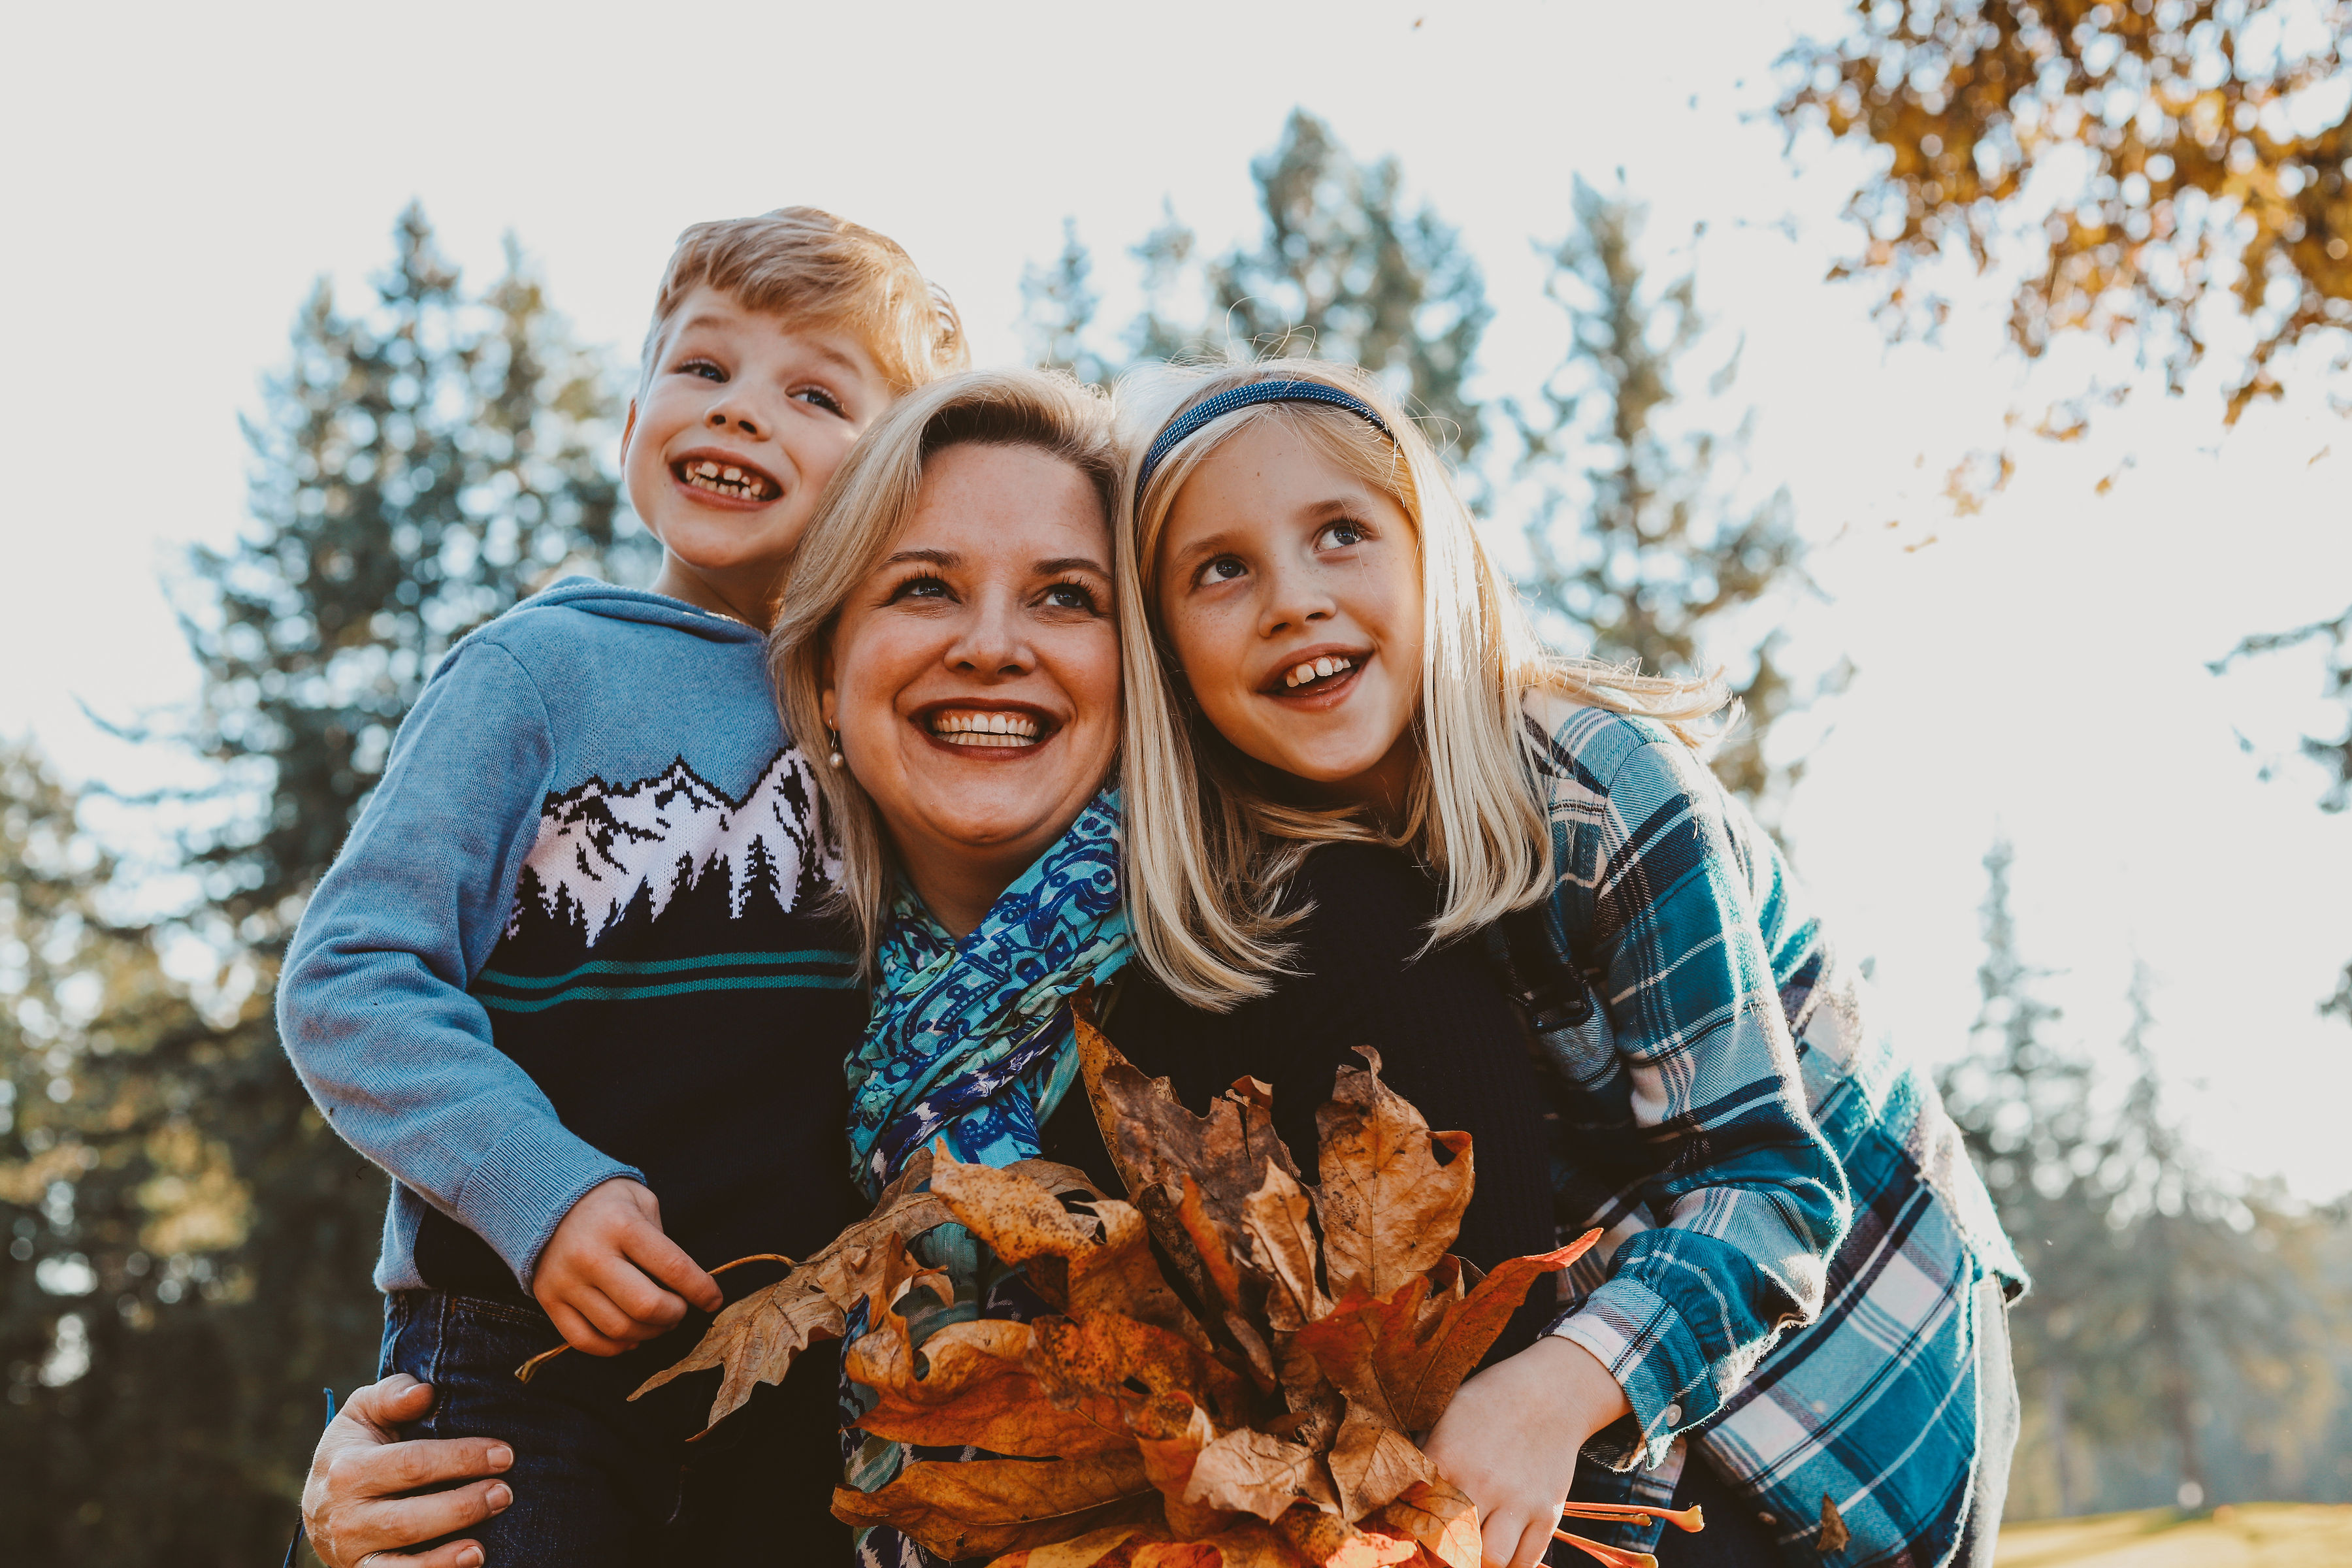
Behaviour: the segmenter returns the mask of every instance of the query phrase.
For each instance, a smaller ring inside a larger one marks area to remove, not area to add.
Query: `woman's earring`
[[[845,764],[842,751],[839,731],[828,730],[830,751],[828,761],[831,767],[836,770],[843,768]]]

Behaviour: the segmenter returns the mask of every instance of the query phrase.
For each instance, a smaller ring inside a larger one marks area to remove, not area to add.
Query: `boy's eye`
[[[682,363],[677,368],[678,373],[694,375],[717,383],[724,383],[728,378],[725,371],[715,363],[708,359],[697,357]]]
[[[792,394],[793,397],[805,400],[837,416],[846,416],[846,410],[840,399],[824,387],[812,385],[799,389]]]

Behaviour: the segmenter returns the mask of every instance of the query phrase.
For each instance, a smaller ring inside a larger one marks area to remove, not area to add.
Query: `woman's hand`
[[[487,1438],[399,1440],[396,1426],[423,1417],[432,1405],[431,1388],[403,1373],[357,1391],[329,1425],[317,1447],[302,1496],[302,1518],[311,1549],[328,1568],[480,1568],[483,1549],[472,1540],[452,1541],[424,1553],[404,1554],[401,1549],[480,1523],[510,1505],[513,1492],[504,1481],[482,1479],[453,1489],[406,1497],[420,1487],[494,1475],[512,1466],[513,1453],[506,1445]]]
[[[1572,1341],[1547,1335],[1531,1347],[1465,1380],[1430,1436],[1424,1449],[1446,1478],[1467,1493],[1478,1509],[1487,1563],[1526,1568],[1541,1562],[1574,1476],[1579,1449],[1594,1433],[1630,1412],[1622,1390],[1598,1358]]]

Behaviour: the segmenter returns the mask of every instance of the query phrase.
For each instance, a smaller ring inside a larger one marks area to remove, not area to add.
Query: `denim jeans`
[[[667,1563],[847,1562],[847,1534],[825,1507],[838,1473],[832,1406],[834,1367],[828,1347],[813,1347],[782,1389],[761,1387],[749,1405],[690,1448],[684,1441],[702,1427],[716,1379],[711,1373],[684,1378],[633,1404],[627,1397],[646,1377],[683,1357],[709,1321],[698,1314],[667,1336],[616,1358],[568,1353],[544,1364],[527,1385],[514,1379],[520,1364],[562,1342],[551,1321],[534,1307],[439,1291],[406,1291],[389,1299],[379,1376],[403,1371],[435,1386],[434,1408],[402,1434],[413,1437],[492,1436],[515,1451],[509,1510],[464,1534],[482,1542],[488,1568],[667,1568]]]

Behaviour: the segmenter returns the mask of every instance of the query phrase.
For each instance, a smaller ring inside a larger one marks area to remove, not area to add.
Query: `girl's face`
[[[1260,421],[1216,447],[1187,479],[1171,508],[1155,555],[1155,606],[1181,674],[1211,724],[1245,755],[1317,786],[1315,795],[1385,810],[1401,808],[1415,761],[1410,725],[1419,702],[1423,646],[1423,602],[1417,542],[1409,521],[1394,499],[1339,468],[1279,420]]]
[[[929,458],[909,522],[887,559],[849,597],[837,618],[824,672],[821,708],[850,770],[872,800],[918,889],[945,920],[958,895],[925,885],[937,874],[952,882],[1010,882],[1072,823],[1104,779],[1117,750],[1120,686],[1107,522],[1094,485],[1070,464],[1034,447],[960,445]]]

